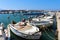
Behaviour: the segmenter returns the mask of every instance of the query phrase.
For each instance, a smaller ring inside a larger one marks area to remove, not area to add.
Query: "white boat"
[[[30,23],[33,25],[47,25],[45,26],[49,25],[49,26],[53,24],[53,19],[47,18],[32,18],[32,21]]]
[[[43,18],[52,19],[53,19],[53,16],[46,16]]]
[[[52,25],[48,22],[50,21],[33,21],[35,22],[31,22],[30,24],[36,26],[41,26],[46,25],[44,26],[48,26]]]
[[[26,39],[39,39],[41,36],[41,32],[39,32],[39,28],[36,27],[31,25],[28,23],[26,24],[28,25],[22,26],[21,26],[21,22],[18,23],[13,25],[14,24],[10,24],[7,26],[9,26],[11,31],[16,35]],[[23,22],[22,22],[23,25],[25,23]]]
[[[39,18],[32,18],[32,21],[40,21]]]
[[[4,35],[3,34],[3,28],[4,26],[2,22],[0,25],[0,36]]]

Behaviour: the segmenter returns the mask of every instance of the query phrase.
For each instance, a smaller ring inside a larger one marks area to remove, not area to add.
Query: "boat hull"
[[[26,39],[40,39],[41,35],[41,32],[39,32],[33,35],[27,35],[20,32],[16,30],[12,27],[10,27],[10,30],[16,35]]]

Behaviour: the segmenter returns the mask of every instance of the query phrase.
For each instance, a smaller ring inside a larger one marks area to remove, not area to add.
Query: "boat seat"
[[[26,26],[21,26],[17,27],[16,26],[17,30],[24,31],[28,30],[32,28],[32,27],[28,25]]]

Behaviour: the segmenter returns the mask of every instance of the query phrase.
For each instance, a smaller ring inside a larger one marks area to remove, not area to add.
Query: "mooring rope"
[[[56,40],[54,38],[49,35],[46,31],[45,29],[45,32],[48,36],[50,38],[54,40]]]

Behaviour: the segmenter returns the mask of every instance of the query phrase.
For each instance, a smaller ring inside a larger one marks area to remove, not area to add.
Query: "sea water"
[[[28,16],[27,15],[23,15],[23,13],[12,13],[12,14],[9,14],[9,13],[8,14],[0,14],[0,24],[1,22],[4,23],[4,28],[7,28],[7,25],[10,24],[12,20],[13,21],[13,20],[17,22],[21,21],[23,18],[28,19],[29,15]],[[56,30],[56,27],[55,26],[57,25],[55,23],[53,24],[53,29]],[[45,34],[44,34],[45,35]],[[46,36],[45,36],[46,37]],[[54,38],[54,37],[53,37]],[[43,39],[44,39],[44,38]]]
[[[0,23],[4,23],[4,28],[7,28],[7,25],[11,23],[11,21],[15,20],[13,21],[18,22],[22,20],[23,18],[27,20],[30,16],[28,15],[22,15],[25,13],[9,13],[5,14],[0,14]],[[31,17],[35,16],[37,15],[34,15]]]
[[[0,23],[4,23],[4,28],[7,28],[7,25],[11,23],[11,21],[15,20],[13,21],[18,22],[20,21],[24,18],[27,19],[29,17],[21,15],[24,13],[16,13],[8,14],[10,13],[6,14],[0,14]]]

